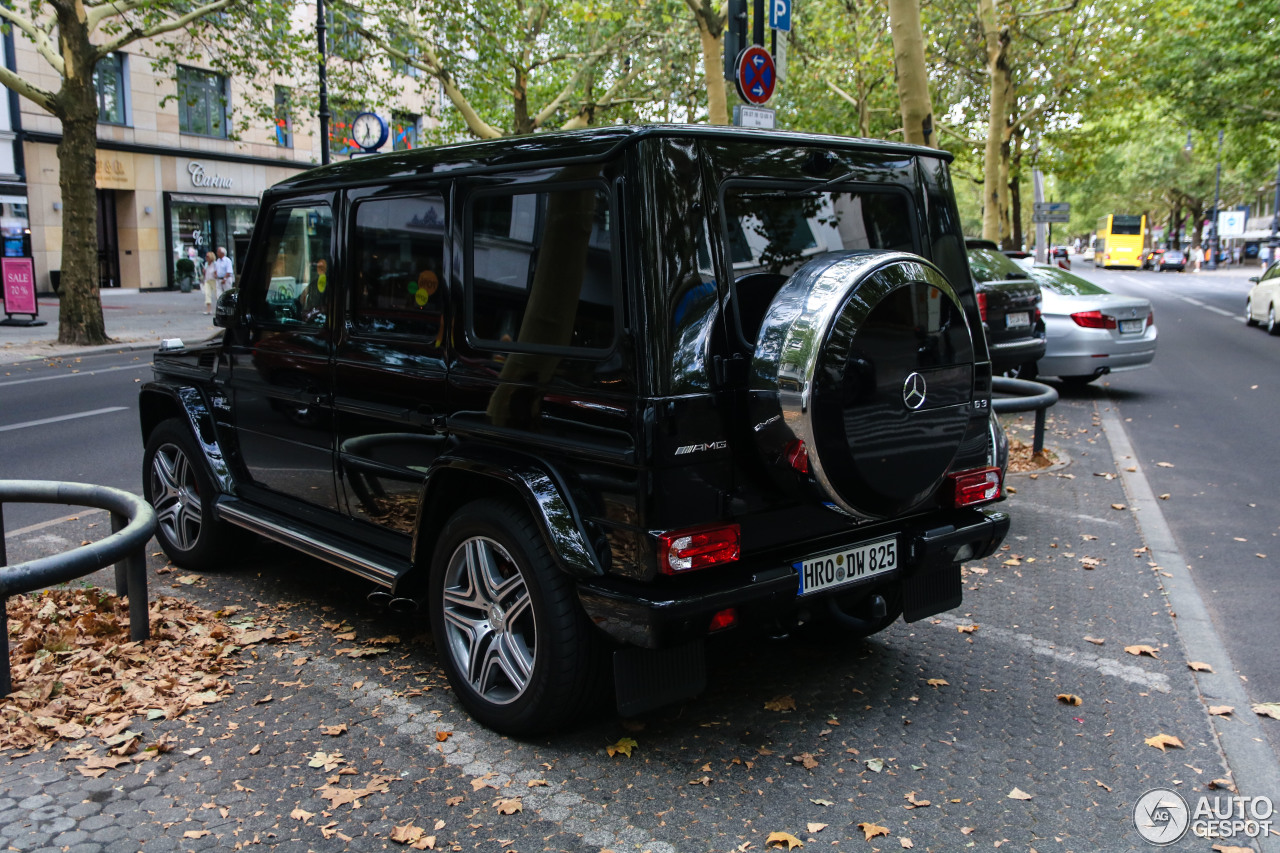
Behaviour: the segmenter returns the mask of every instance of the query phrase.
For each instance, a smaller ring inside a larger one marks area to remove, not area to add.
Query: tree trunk
[[[933,124],[929,87],[924,54],[924,41],[921,24],[919,0],[889,0],[890,25],[895,55],[895,69],[905,142],[937,147]]]
[[[59,15],[63,53],[67,63],[67,72],[57,99],[62,126],[62,138],[57,147],[63,220],[59,322],[59,344],[91,345],[111,343],[106,334],[98,286],[97,206],[96,187],[96,132],[98,109],[92,75],[94,63],[93,50],[83,23],[71,15]]]
[[[1020,191],[1020,179],[1016,170],[1011,173],[1009,188],[1010,198],[1011,237],[1012,248],[1021,249],[1024,244],[1024,238],[1022,222]]]
[[[1008,29],[1000,26],[995,0],[979,0],[978,7],[986,46],[987,70],[990,82],[990,98],[988,126],[984,157],[983,237],[997,242],[1001,241],[1001,219],[1002,183],[1000,178],[1001,152],[1006,130],[1006,119],[1008,112],[1008,75],[1007,50],[1010,38]]]
[[[728,109],[726,85],[722,68],[722,49],[723,21],[709,21],[701,14],[697,14],[696,19],[701,42],[705,82],[707,90],[708,110],[708,122],[713,125],[730,125]]]
[[[1011,155],[1011,143],[1009,137],[1005,135],[1000,148],[999,189],[998,205],[1001,233],[1001,248],[1008,249],[1020,248],[1013,244],[1010,211]]]

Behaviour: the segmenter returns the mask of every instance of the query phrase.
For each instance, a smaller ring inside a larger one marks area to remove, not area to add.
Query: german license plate
[[[1142,319],[1119,320],[1119,330],[1121,334],[1142,333],[1145,321]]]
[[[889,538],[849,549],[826,554],[793,564],[799,574],[799,594],[804,595],[827,590],[891,572],[897,568],[897,538]]]
[[[1026,327],[1030,326],[1030,316],[1029,312],[1011,312],[1006,315],[1006,328],[1013,328]]]

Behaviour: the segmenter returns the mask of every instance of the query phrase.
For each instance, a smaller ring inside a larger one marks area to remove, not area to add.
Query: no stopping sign
[[[776,69],[772,55],[764,48],[758,45],[752,45],[745,49],[738,58],[735,80],[739,95],[750,104],[761,105],[767,102],[772,96],[776,82]]]

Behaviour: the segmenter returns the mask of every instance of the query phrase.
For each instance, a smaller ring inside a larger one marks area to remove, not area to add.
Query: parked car
[[[1141,259],[1141,269],[1154,269],[1160,258],[1164,250],[1154,247],[1142,249]]]
[[[1280,309],[1280,260],[1271,263],[1261,276],[1251,277],[1252,286],[1247,295],[1245,314],[1247,325],[1252,326],[1264,323],[1267,331],[1273,335],[1280,335],[1280,320],[1276,317]]]
[[[1022,365],[1034,362],[1045,353],[1045,327],[1040,315],[1040,289],[1032,282],[1028,272],[999,250],[995,242],[969,237],[965,244],[991,357],[993,370],[998,374],[1019,370]]]
[[[1182,251],[1175,249],[1166,249],[1160,254],[1155,263],[1154,269],[1158,272],[1162,272],[1166,270],[1172,269],[1180,272],[1185,270],[1187,261],[1186,256]]]
[[[266,190],[239,285],[216,306],[222,338],[155,354],[155,378],[140,390],[144,492],[159,514],[158,542],[174,562],[191,570],[225,565],[236,529],[258,533],[353,573],[371,584],[370,601],[425,615],[454,695],[482,724],[523,735],[565,726],[607,687],[626,715],[685,698],[703,689],[708,638],[748,630],[812,630],[840,643],[956,607],[962,599],[961,563],[993,554],[1008,530],[1008,515],[983,509],[1000,500],[1009,447],[991,412],[992,365],[943,151],[884,142],[736,128],[632,125],[397,152],[320,167]],[[1029,301],[1020,326],[1034,322]]]
[[[1147,367],[1154,359],[1158,333],[1150,300],[1113,294],[1079,276],[1055,266],[1035,265],[1027,270],[1043,292],[1042,310],[1046,327],[1047,345],[1045,355],[1022,371],[1023,377],[1056,376],[1066,385],[1083,386],[1105,374]]]

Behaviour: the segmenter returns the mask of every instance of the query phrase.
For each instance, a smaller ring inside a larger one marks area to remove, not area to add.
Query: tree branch
[[[34,21],[18,14],[6,5],[0,3],[0,21],[6,21],[28,36],[42,57],[62,76],[65,72],[65,62],[47,33],[39,29]]]
[[[0,84],[26,98],[55,116],[61,118],[56,108],[56,95],[33,85],[25,78],[0,65]]]
[[[184,28],[194,21],[230,6],[233,0],[218,0],[197,8],[178,18],[142,30],[132,29],[104,44],[97,46],[95,52],[98,58],[104,57],[139,39],[153,37]]]

